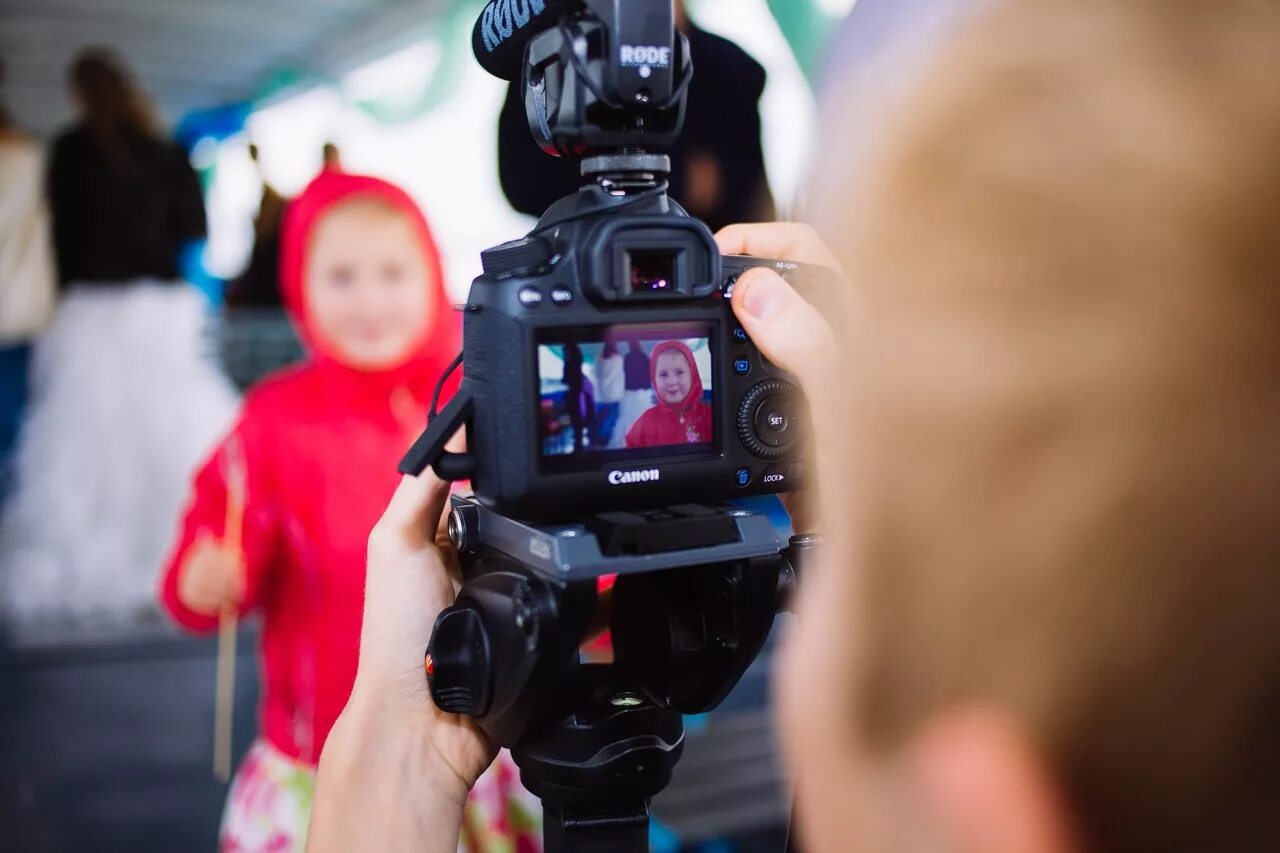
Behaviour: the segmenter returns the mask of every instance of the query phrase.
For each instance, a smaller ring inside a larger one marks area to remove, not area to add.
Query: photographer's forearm
[[[307,843],[307,853],[346,853],[363,850],[415,853],[452,853],[456,850],[467,792],[456,774],[441,760],[427,737],[412,738],[420,742],[406,742],[402,736],[413,727],[397,728],[400,739],[393,743],[378,733],[386,728],[343,714],[329,736],[319,764],[314,805]]]

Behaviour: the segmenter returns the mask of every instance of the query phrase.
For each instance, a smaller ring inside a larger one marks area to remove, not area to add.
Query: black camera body
[[[477,497],[502,512],[525,518],[722,499],[790,490],[802,485],[804,409],[792,380],[766,360],[735,319],[728,299],[738,275],[751,266],[770,266],[790,275],[800,272],[795,264],[721,255],[708,229],[660,193],[630,204],[594,186],[555,205],[529,237],[484,252],[484,274],[474,281],[464,315],[465,389],[474,399],[467,440],[475,464],[470,476]],[[689,374],[666,384],[668,364]],[[687,385],[687,397],[673,393]]]

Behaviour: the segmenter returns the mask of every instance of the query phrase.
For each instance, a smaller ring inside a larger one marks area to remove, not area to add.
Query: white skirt
[[[155,615],[158,572],[173,539],[193,471],[232,422],[239,401],[235,390],[210,357],[204,331],[209,302],[196,290],[184,284],[142,282],[126,286],[71,288],[60,303],[52,325],[36,345],[32,359],[31,400],[15,453],[15,488],[0,515],[0,607],[7,622],[17,626],[90,621],[130,621]]]
[[[621,402],[619,416],[608,448],[617,449],[626,447],[626,435],[637,419],[656,403],[654,393],[651,388],[642,390],[627,390]]]

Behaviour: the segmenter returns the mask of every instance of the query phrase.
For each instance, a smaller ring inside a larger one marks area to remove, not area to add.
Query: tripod
[[[615,691],[605,683],[597,701],[585,705],[539,740],[519,744],[511,750],[525,786],[542,800],[544,808],[544,841],[547,852],[566,851],[641,853],[648,850],[649,800],[666,786],[683,749],[684,729],[679,711],[660,708],[626,690]]]
[[[678,506],[641,513],[607,513],[572,524],[538,528],[498,515],[472,499],[455,497],[449,532],[463,559],[465,583],[456,604],[439,616],[428,651],[432,696],[444,711],[469,714],[499,744],[510,748],[525,787],[544,801],[544,839],[548,853],[648,850],[649,800],[667,786],[684,747],[683,715],[714,709],[737,682],[767,638],[777,612],[789,599],[800,566],[817,540],[798,536],[784,549],[766,518],[734,506]],[[620,571],[607,603],[615,655],[612,664],[583,663],[578,650],[603,606],[596,578]]]

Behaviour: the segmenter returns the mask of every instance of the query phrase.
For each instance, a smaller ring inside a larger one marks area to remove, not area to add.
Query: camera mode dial
[[[549,265],[555,256],[555,248],[551,240],[543,237],[527,237],[498,245],[481,252],[482,267],[484,274],[498,278],[535,273]]]
[[[755,385],[746,394],[740,406],[738,417],[738,432],[740,440],[753,455],[766,460],[777,460],[787,455],[796,443],[800,431],[799,418],[801,409],[797,405],[799,391],[795,386],[778,380],[766,380]]]

